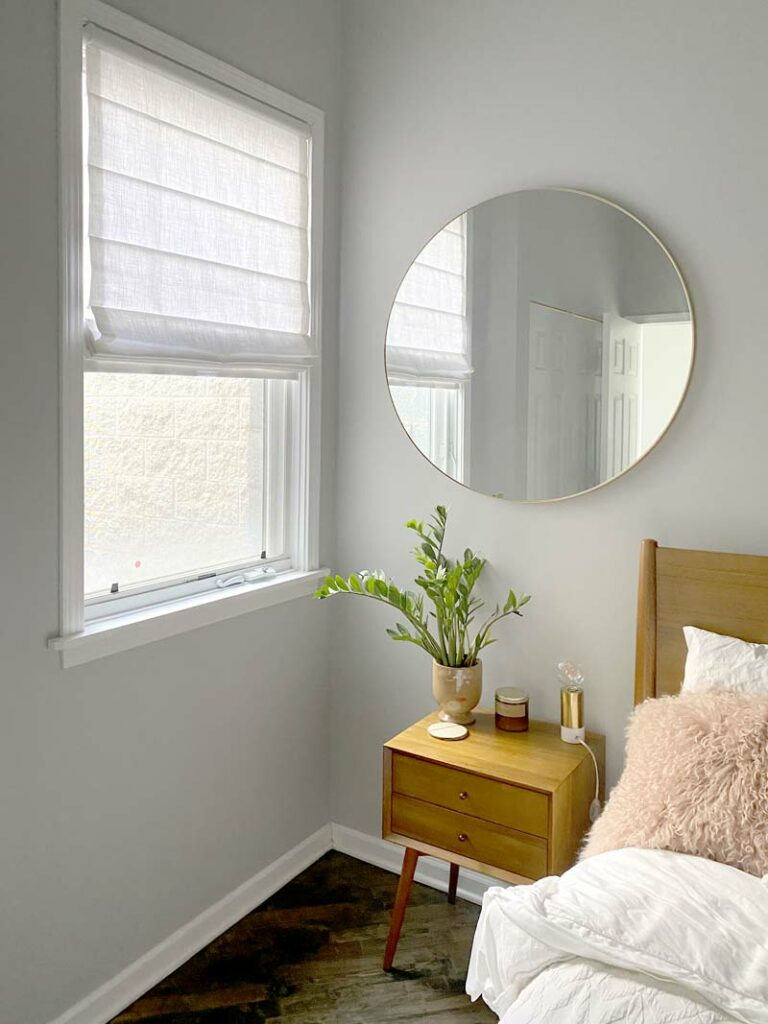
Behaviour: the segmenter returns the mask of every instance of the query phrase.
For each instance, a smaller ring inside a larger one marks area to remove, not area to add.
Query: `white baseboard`
[[[124,970],[54,1020],[50,1024],[105,1024],[163,979],[330,850],[334,849],[397,874],[402,866],[402,848],[380,838],[338,824],[328,824],[317,831],[145,954]],[[481,903],[484,892],[491,886],[501,884],[496,879],[463,868],[459,874],[458,896],[474,903]],[[433,858],[424,857],[419,859],[416,880],[441,891],[448,891],[448,864]]]
[[[332,828],[331,824],[324,826],[187,924],[183,926],[128,967],[54,1020],[50,1024],[105,1024],[195,954],[312,864],[332,847]]]
[[[336,824],[332,824],[332,840],[334,849],[389,871],[399,874],[402,864],[403,848],[378,837]],[[463,868],[460,872],[457,892],[460,897],[473,903],[480,904],[486,890],[491,887],[505,884],[494,878]],[[446,862],[426,856],[419,859],[415,880],[438,890],[448,892],[449,867]]]

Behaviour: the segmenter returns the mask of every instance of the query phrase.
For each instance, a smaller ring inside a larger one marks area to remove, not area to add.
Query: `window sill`
[[[311,595],[327,574],[328,570],[320,569],[307,572],[288,572],[268,581],[246,584],[237,588],[236,592],[217,590],[91,621],[78,633],[49,639],[48,646],[59,653],[62,668],[68,668],[230,618],[299,598]]]

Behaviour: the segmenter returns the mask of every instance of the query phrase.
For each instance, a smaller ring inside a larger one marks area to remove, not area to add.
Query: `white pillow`
[[[703,692],[709,690],[729,690],[745,694],[768,694],[768,645],[751,643],[729,636],[686,625],[683,629],[688,648],[682,689],[687,692]]]

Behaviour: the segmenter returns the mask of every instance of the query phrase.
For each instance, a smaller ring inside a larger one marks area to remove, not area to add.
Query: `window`
[[[267,470],[265,450],[270,444],[267,406],[293,382],[245,378],[109,372],[86,374],[84,411],[85,459],[85,594],[87,602],[106,594],[157,588],[165,582],[255,565],[265,551],[271,561],[285,556],[285,541],[273,528],[272,544],[266,540],[271,512],[268,497],[280,508],[286,499],[279,487],[269,492],[264,486]],[[276,460],[285,454],[285,440],[278,429]]]
[[[387,334],[387,366],[393,401],[406,430],[432,462],[455,479],[464,481],[468,454],[467,421],[466,411],[471,373],[467,304],[467,216],[463,215],[442,229],[419,254],[404,278],[393,307]]]
[[[397,383],[391,379],[390,390],[399,416],[407,433],[419,448],[434,465],[453,478],[463,480],[464,451],[463,447],[464,433],[463,429],[465,385],[457,382],[447,382],[443,384],[430,383],[422,385],[410,383]]]
[[[319,374],[319,281],[322,113],[93,0],[65,0],[62,24],[62,244],[64,249],[62,639],[83,631],[85,622],[209,591],[220,594],[316,569]]]

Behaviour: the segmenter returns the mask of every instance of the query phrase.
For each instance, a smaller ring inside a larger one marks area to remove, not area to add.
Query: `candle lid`
[[[499,702],[505,704],[520,704],[528,701],[528,696],[527,692],[521,689],[513,687],[501,687],[495,691],[495,699]]]

